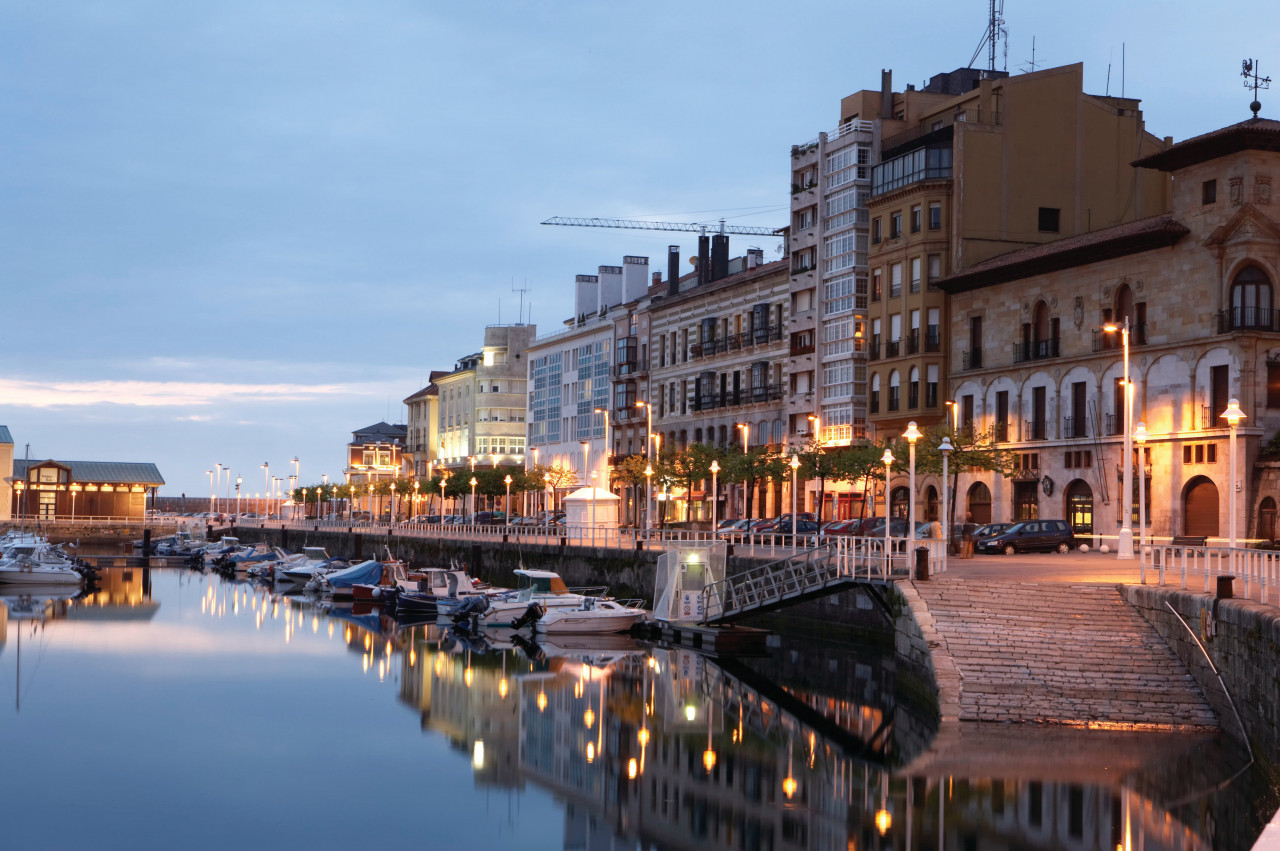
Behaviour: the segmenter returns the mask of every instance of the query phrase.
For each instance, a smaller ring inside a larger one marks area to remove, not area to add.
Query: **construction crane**
[[[696,232],[704,235],[716,226],[699,223],[687,223],[599,218],[552,217],[540,224],[551,225],[669,231]],[[779,237],[781,228],[774,228],[750,226],[727,226],[723,217],[719,222],[718,233],[723,234],[770,236]]]

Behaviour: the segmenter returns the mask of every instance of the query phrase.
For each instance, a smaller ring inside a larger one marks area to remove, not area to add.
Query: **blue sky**
[[[985,27],[986,3],[706,2],[219,2],[107,0],[96,2],[0,3],[0,263],[7,320],[0,330],[0,421],[35,458],[156,461],[169,484],[162,493],[208,495],[206,471],[219,461],[260,486],[263,460],[283,474],[288,458],[299,456],[304,482],[339,474],[350,430],[381,420],[403,421],[401,400],[424,385],[427,374],[478,348],[484,324],[515,321],[521,285],[534,322],[547,331],[570,314],[573,276],[639,253],[662,269],[670,233],[540,227],[548,216],[616,216],[784,225],[789,197],[789,148],[835,126],[841,96],[878,85],[880,68],[893,68],[896,88],[969,63]],[[1280,16],[1269,2],[1243,2],[1223,12],[1203,3],[1015,3],[1006,4],[1009,71],[1026,68],[1034,35],[1038,65],[1083,63],[1089,92],[1120,91],[1123,42],[1126,95],[1141,98],[1149,130],[1181,139],[1249,117],[1239,60],[1253,55],[1266,75],[1279,71]],[[775,240],[734,238],[733,253],[758,244],[774,259]],[[1275,116],[1280,90],[1261,96],[1264,116]]]

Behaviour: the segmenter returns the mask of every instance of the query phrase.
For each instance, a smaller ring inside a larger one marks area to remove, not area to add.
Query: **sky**
[[[666,245],[680,242],[684,258],[696,250],[696,234],[540,226],[555,215],[782,226],[789,217],[790,148],[837,126],[841,96],[879,86],[881,68],[893,69],[895,90],[970,63],[986,29],[987,2],[650,2],[329,0],[8,2],[0,2],[0,293],[0,422],[13,433],[17,457],[93,460],[156,462],[167,483],[160,495],[208,496],[215,463],[245,478],[245,493],[264,488],[262,464],[284,476],[297,456],[303,484],[340,477],[350,431],[384,420],[404,423],[402,400],[481,345],[484,325],[528,319],[547,334],[572,314],[573,277],[639,254],[664,273]],[[1149,131],[1179,140],[1249,118],[1240,60],[1255,57],[1263,74],[1280,72],[1280,15],[1273,3],[1249,0],[1223,8],[1197,2],[1006,2],[1007,39],[997,64],[1015,74],[1037,68],[1084,62],[1086,91],[1140,97]],[[778,240],[734,236],[732,255],[756,245],[776,260]],[[1264,117],[1280,116],[1280,76],[1275,94],[1260,93]]]

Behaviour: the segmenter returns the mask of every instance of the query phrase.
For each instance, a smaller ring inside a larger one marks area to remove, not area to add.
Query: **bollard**
[[[635,550],[640,553],[644,548],[643,544],[643,540],[637,538],[635,541]]]
[[[1216,597],[1219,599],[1229,599],[1233,597],[1233,575],[1221,575],[1217,577],[1217,584]]]
[[[144,529],[143,534],[143,554],[145,558],[151,555],[151,529]]]
[[[734,544],[728,542],[726,550],[726,558],[733,556],[734,552]]]
[[[916,581],[928,581],[929,577],[929,571],[928,562],[929,550],[924,547],[920,547],[915,550],[915,577]]]

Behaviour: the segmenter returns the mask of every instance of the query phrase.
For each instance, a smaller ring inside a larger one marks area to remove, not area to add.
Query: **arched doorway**
[[[1260,502],[1256,536],[1268,541],[1276,539],[1276,502],[1273,498],[1268,496]]]
[[[1065,496],[1068,520],[1074,533],[1079,534],[1093,534],[1093,500],[1091,488],[1085,480],[1077,479],[1069,484],[1065,492]]]
[[[986,524],[992,522],[992,500],[990,491],[986,484],[981,482],[976,482],[969,488],[967,496],[967,512],[964,521],[980,524]]]
[[[925,519],[930,522],[939,521],[939,509],[938,490],[931,485],[926,488],[925,495],[926,509]]]
[[[909,515],[909,489],[904,486],[901,486],[892,488],[891,493],[890,516],[896,519],[907,519]]]
[[[1183,534],[1190,536],[1198,536],[1215,537],[1219,536],[1220,505],[1218,489],[1215,483],[1206,477],[1199,476],[1190,480],[1184,489],[1183,507],[1184,511]]]

